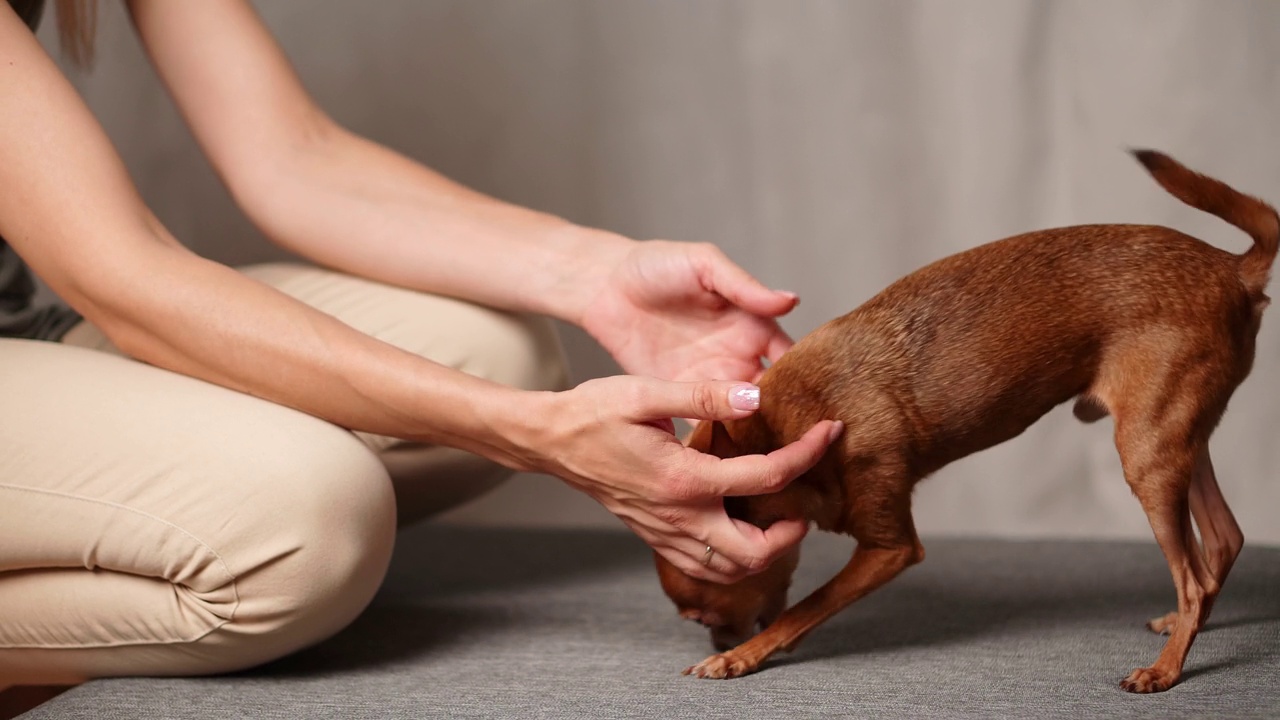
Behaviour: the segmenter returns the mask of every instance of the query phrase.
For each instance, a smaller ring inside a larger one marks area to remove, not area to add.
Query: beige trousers
[[[354,433],[297,411],[121,357],[96,328],[82,322],[60,344],[0,339],[0,685],[69,682],[101,676],[210,674],[254,666],[316,643],[343,628],[368,604],[384,576],[397,523],[421,518],[474,497],[509,476],[505,469],[464,452]],[[249,267],[244,272],[375,337],[472,374],[526,389],[554,389],[565,383],[565,365],[551,323],[300,266],[278,264]]]

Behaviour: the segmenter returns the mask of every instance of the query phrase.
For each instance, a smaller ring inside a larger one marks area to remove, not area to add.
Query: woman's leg
[[[50,343],[0,339],[0,609],[0,678],[16,683],[72,682],[96,676],[208,674],[253,666],[317,642],[349,623],[368,603],[382,579],[394,543],[394,499],[388,475],[374,453],[350,433],[303,413],[110,354]]]
[[[533,390],[563,390],[567,381],[566,362],[552,323],[545,318],[502,312],[453,299],[406,290],[314,267],[285,262],[243,267],[242,272],[383,341],[445,365],[510,386]],[[356,433],[382,460],[394,483],[401,525],[417,521],[472,499],[496,486],[513,474],[507,468],[454,448],[408,443],[388,437]],[[118,353],[97,329],[85,323],[71,331],[63,342]]]
[[[389,558],[397,499],[402,520],[418,519],[464,501],[497,484],[510,473],[490,462],[448,448],[423,446],[344,430],[296,411],[122,358],[96,328],[84,322],[64,338],[64,345],[0,340],[0,609],[0,679],[18,683],[70,682],[95,676],[204,674],[251,667],[318,641],[342,628],[366,605],[380,582]],[[550,323],[294,265],[264,265],[245,272],[392,344],[477,375],[531,390],[562,387],[565,377],[564,361]]]

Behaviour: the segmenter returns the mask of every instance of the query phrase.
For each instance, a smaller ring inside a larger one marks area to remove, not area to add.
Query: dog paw
[[[731,653],[722,653],[708,658],[696,665],[685,669],[682,674],[687,675],[693,675],[699,678],[720,679],[727,679],[739,677],[752,672],[757,668],[746,661],[732,658]]]
[[[1162,672],[1154,668],[1141,668],[1134,671],[1120,683],[1120,687],[1128,692],[1141,694],[1161,692],[1167,690],[1177,682],[1178,674]]]
[[[1158,634],[1169,635],[1173,631],[1178,615],[1177,611],[1172,611],[1165,615],[1151,619],[1146,625],[1148,629]]]

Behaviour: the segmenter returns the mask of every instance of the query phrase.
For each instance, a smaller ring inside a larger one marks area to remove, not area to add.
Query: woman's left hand
[[[799,300],[794,293],[768,289],[711,244],[656,241],[635,242],[605,278],[599,291],[583,312],[581,326],[608,350],[627,373],[680,381],[717,380],[755,381],[763,371],[762,356],[773,362],[791,347],[792,341],[776,322],[776,318],[792,310]]]

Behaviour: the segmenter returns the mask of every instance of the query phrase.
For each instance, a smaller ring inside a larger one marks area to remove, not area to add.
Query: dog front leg
[[[697,677],[721,679],[738,677],[755,671],[771,656],[780,649],[791,650],[814,628],[850,604],[891,580],[908,567],[922,560],[923,551],[913,532],[911,542],[891,547],[865,547],[860,543],[849,562],[836,576],[794,606],[788,609],[764,631],[733,649],[710,657],[683,672]]]

